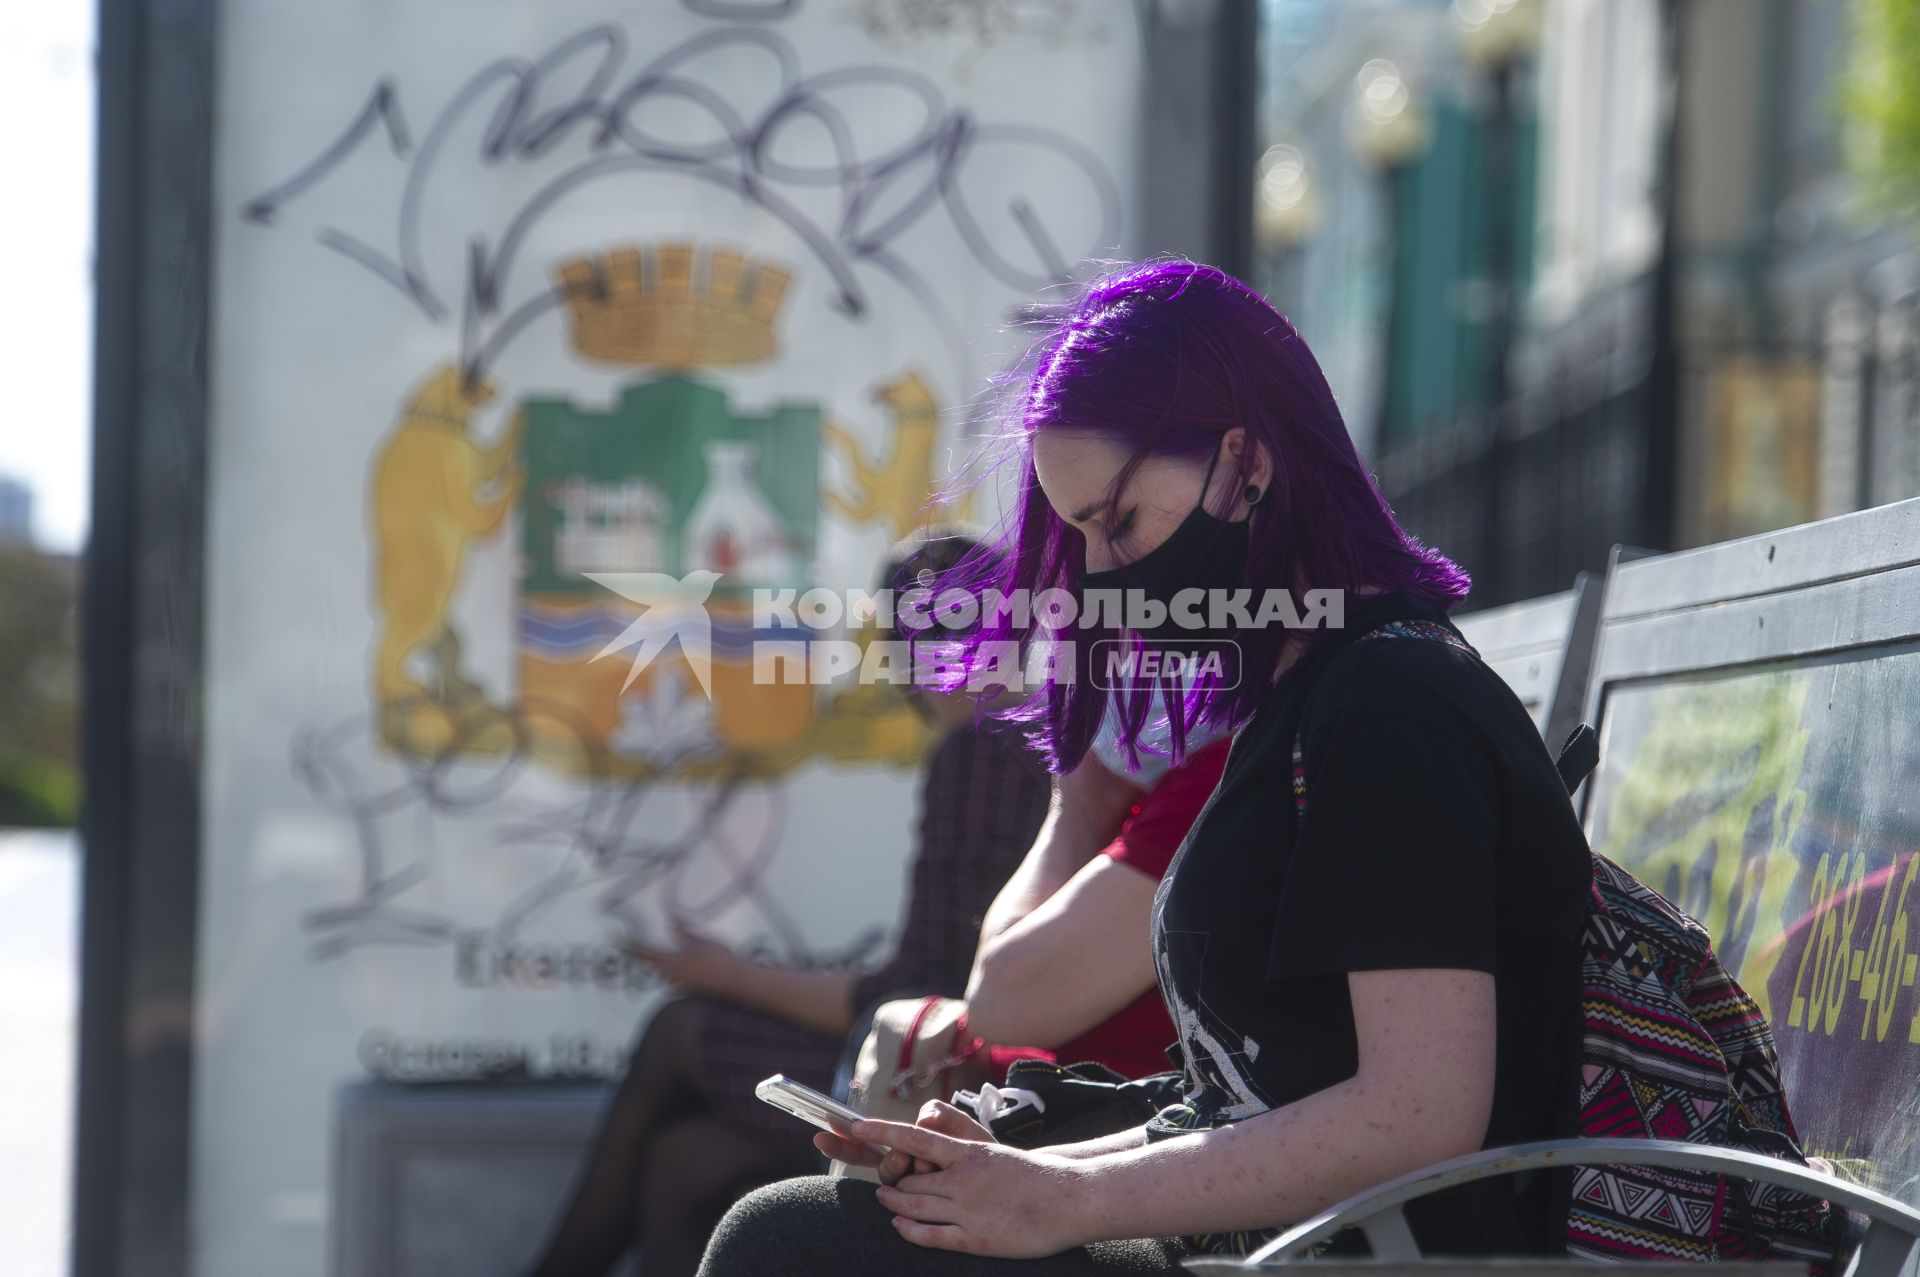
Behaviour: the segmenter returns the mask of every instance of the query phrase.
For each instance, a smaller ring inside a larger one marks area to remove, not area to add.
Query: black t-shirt
[[[1189,1103],[1207,1124],[1239,1120],[1330,1087],[1355,1075],[1358,1057],[1347,974],[1387,969],[1470,969],[1491,973],[1497,982],[1496,1075],[1486,1147],[1569,1134],[1572,1051],[1578,1032],[1578,943],[1592,878],[1586,841],[1549,753],[1525,709],[1504,682],[1471,653],[1430,637],[1359,637],[1386,620],[1447,621],[1442,611],[1400,590],[1351,606],[1344,629],[1273,691],[1236,736],[1221,780],[1163,880],[1154,905],[1153,936],[1160,985],[1179,1034]],[[1410,1210],[1416,1234],[1428,1247],[1460,1254],[1516,1248],[1512,1230],[1477,1218],[1474,1210]],[[1530,1184],[1522,1194],[1524,1250],[1552,1246],[1544,1185]],[[1297,818],[1292,754],[1303,712],[1301,740],[1308,806]]]

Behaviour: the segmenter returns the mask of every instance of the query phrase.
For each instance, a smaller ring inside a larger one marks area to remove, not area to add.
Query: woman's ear
[[[1252,454],[1248,482],[1259,486],[1263,494],[1271,489],[1275,476],[1275,470],[1273,458],[1264,444],[1255,440],[1251,445]]]
[[[1249,438],[1244,428],[1236,426],[1225,433],[1222,442],[1230,467],[1224,467],[1236,485],[1232,495],[1233,509],[1240,510],[1264,500],[1270,488],[1273,476],[1272,458],[1262,444]]]

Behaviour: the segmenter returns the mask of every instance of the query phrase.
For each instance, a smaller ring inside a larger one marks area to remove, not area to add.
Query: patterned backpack
[[[1582,1038],[1575,1132],[1579,1137],[1677,1140],[1759,1153],[1806,1165],[1790,1116],[1771,1030],[1761,1010],[1716,957],[1705,929],[1631,874],[1594,852],[1592,895],[1581,943]],[[1845,1222],[1828,1202],[1795,1191],[1748,1183],[1707,1172],[1635,1166],[1576,1168],[1564,1231],[1568,1255],[1594,1259],[1661,1259],[1672,1261],[1791,1260],[1822,1277],[1834,1262]],[[1598,761],[1593,731],[1583,724],[1564,745],[1557,765],[1570,793]],[[1367,632],[1356,642],[1398,636],[1436,640],[1479,655],[1448,626],[1428,621],[1393,621]],[[1307,783],[1299,734],[1292,757],[1296,816],[1306,811]]]

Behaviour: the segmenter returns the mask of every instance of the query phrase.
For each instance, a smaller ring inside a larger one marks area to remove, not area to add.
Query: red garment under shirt
[[[1201,749],[1165,775],[1154,788],[1143,795],[1113,841],[1099,853],[1129,866],[1158,883],[1221,776],[1231,738],[1223,738]],[[990,1049],[990,1066],[997,1080],[1015,1059],[1038,1058],[1070,1064],[1096,1060],[1131,1078],[1166,1072],[1173,1067],[1165,1049],[1177,1039],[1158,988],[1152,988],[1106,1020],[1054,1049],[997,1045]]]

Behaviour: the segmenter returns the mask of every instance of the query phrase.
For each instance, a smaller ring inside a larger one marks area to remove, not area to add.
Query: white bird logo
[[[696,570],[679,579],[664,573],[638,572],[583,573],[586,577],[645,609],[592,660],[637,644],[634,660],[621,690],[629,688],[642,670],[677,636],[685,658],[703,692],[711,699],[710,676],[711,650],[711,622],[705,604],[721,574],[706,570]]]

